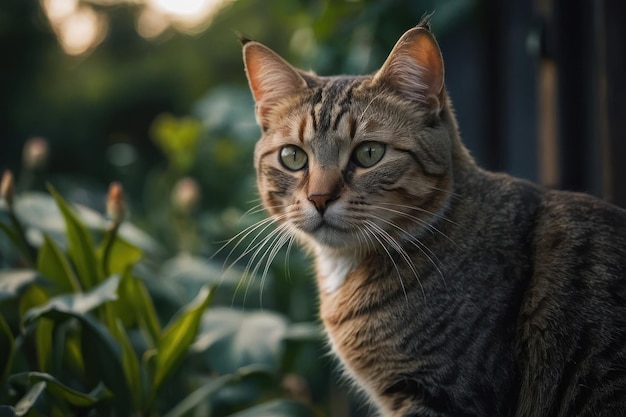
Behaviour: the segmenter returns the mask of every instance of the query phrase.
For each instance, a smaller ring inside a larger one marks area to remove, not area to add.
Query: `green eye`
[[[297,171],[305,167],[307,163],[308,158],[306,153],[300,148],[294,145],[287,145],[282,148],[280,152],[280,160],[283,165],[288,169],[293,171]]]
[[[385,145],[377,142],[364,142],[355,149],[353,153],[353,158],[356,163],[361,167],[368,168],[374,165],[380,161],[384,155],[385,151]]]

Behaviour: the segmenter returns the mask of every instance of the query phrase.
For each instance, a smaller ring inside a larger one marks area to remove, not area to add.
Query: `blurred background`
[[[295,322],[315,322],[315,291],[306,262],[296,249],[281,254],[265,274],[262,285],[238,282],[253,254],[249,253],[230,269],[231,282],[219,271],[243,253],[248,237],[227,261],[234,244],[219,252],[225,241],[264,218],[258,207],[251,153],[260,132],[254,121],[253,105],[244,74],[237,32],[266,44],[297,66],[323,74],[372,72],[378,68],[400,35],[433,10],[432,25],[444,55],[447,86],[455,107],[464,141],[482,166],[523,177],[551,187],[588,192],[626,207],[626,30],[626,4],[621,0],[423,0],[401,1],[347,0],[2,0],[0,7],[0,169],[14,171],[18,192],[43,191],[48,180],[68,199],[102,214],[110,181],[122,183],[132,223],[144,234],[142,242],[151,248],[154,276],[174,283],[164,289],[148,284],[166,311],[173,292],[181,303],[193,296],[200,282],[213,279],[232,283],[233,291],[221,297],[225,305],[273,310]],[[324,359],[322,341],[289,365],[299,372],[296,384],[333,416],[349,407],[362,411],[357,401],[350,407],[344,394],[336,394],[331,360]],[[12,267],[14,260],[7,245],[0,246],[0,268]],[[46,206],[34,208],[23,216],[40,217]]]

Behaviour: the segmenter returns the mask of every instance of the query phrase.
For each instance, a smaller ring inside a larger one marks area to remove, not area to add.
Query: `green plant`
[[[146,255],[146,251],[122,235],[120,226],[124,215],[121,188],[111,187],[109,197],[109,213],[112,219],[104,228],[91,229],[71,205],[50,185],[49,191],[65,224],[63,233],[43,230],[38,245],[33,245],[25,227],[14,207],[13,194],[3,192],[6,204],[0,228],[20,252],[19,261],[24,267],[0,272],[0,388],[0,415],[5,416],[57,416],[80,415],[117,416],[162,416],[170,417],[229,414],[239,409],[240,416],[265,415],[289,416],[310,414],[311,410],[298,402],[280,398],[280,375],[286,342],[315,338],[316,332],[310,326],[290,324],[284,316],[268,312],[245,313],[226,308],[207,310],[215,290],[209,285],[203,285],[190,302],[175,303],[177,311],[164,326],[147,280],[138,273]],[[91,223],[106,224],[102,218],[95,222],[92,217]]]

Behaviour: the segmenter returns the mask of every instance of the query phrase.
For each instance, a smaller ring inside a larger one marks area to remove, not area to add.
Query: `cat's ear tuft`
[[[444,67],[441,52],[435,38],[426,27],[417,26],[404,34],[398,41],[380,70],[374,75],[374,81],[386,84],[406,99],[421,104],[438,111],[443,104],[444,84]]]
[[[235,30],[235,35],[236,35],[241,45],[243,46],[248,43],[252,41],[252,39],[240,32],[236,31]]]
[[[246,73],[256,105],[256,113],[257,121],[264,130],[267,126],[268,115],[276,104],[281,100],[294,94],[306,87],[306,82],[290,64],[269,48],[255,41],[248,41],[243,46],[243,56]]]

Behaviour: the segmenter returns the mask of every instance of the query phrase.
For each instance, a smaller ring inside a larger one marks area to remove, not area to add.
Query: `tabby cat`
[[[320,301],[320,314],[331,345],[348,375],[385,416],[626,416],[626,211],[584,194],[546,190],[529,182],[480,169],[462,143],[445,85],[442,55],[426,21],[403,34],[380,69],[371,76],[320,76],[294,68],[269,48],[257,42],[244,40],[243,52],[246,72],[256,106],[256,118],[263,132],[254,152],[259,192],[266,209],[278,226],[275,237],[283,242],[295,238],[314,256]]]

